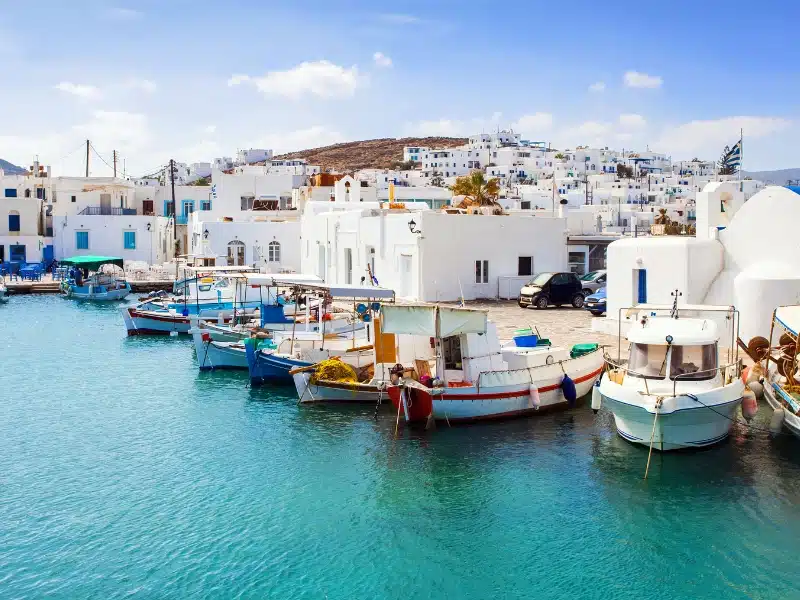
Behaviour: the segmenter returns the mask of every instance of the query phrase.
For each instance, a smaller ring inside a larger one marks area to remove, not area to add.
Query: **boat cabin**
[[[700,318],[644,317],[629,329],[628,338],[630,345],[629,354],[625,372],[628,378],[641,380],[670,381],[670,385],[676,381],[712,381],[719,377],[718,350],[718,327],[714,321]]]

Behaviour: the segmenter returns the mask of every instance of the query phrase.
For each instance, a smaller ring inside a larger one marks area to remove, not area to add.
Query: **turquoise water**
[[[162,338],[127,338],[117,308],[75,303],[57,297],[16,297],[0,308],[0,592],[2,598],[539,598],[784,598],[800,596],[800,459],[800,440],[737,429],[729,442],[703,453],[655,455],[648,482],[642,481],[647,451],[618,439],[604,410],[596,419],[588,408],[521,421],[394,435],[395,416],[388,409],[374,422],[373,407],[298,407],[290,389],[248,388],[245,374],[198,373],[189,340]],[[763,408],[757,420],[763,425],[768,416]]]

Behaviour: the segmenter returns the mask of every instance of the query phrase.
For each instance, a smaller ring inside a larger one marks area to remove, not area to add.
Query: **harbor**
[[[336,598],[422,596],[488,597],[502,587],[510,596],[553,595],[556,587],[571,597],[643,597],[667,580],[675,597],[792,597],[800,582],[789,564],[799,531],[795,499],[800,493],[796,438],[769,435],[766,410],[756,416],[753,427],[734,424],[729,441],[695,454],[658,453],[653,459],[647,481],[642,479],[647,450],[621,439],[605,406],[596,417],[585,403],[571,410],[497,423],[395,431],[395,414],[369,405],[299,405],[293,386],[247,386],[247,372],[199,372],[190,337],[126,337],[118,306],[70,301],[53,295],[27,295],[0,306],[4,401],[0,406],[4,523],[0,536],[8,596],[188,596],[224,588],[226,596],[303,596]],[[566,327],[590,320],[582,311],[566,309],[545,313]]]

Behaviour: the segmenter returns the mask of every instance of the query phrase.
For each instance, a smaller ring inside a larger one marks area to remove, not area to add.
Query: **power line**
[[[113,171],[113,167],[102,157],[93,145],[94,144],[90,144],[91,149],[92,149],[97,157],[108,167]]]

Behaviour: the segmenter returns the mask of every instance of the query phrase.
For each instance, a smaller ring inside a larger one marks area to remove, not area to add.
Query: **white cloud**
[[[54,87],[56,89],[81,98],[89,100],[99,98],[101,95],[99,88],[89,85],[77,84],[70,82],[60,82]]]
[[[661,76],[652,76],[647,74],[634,71],[629,71],[624,74],[624,82],[627,87],[636,88],[648,88],[652,89],[661,87],[663,80]]]
[[[406,25],[420,22],[419,18],[413,15],[408,14],[390,13],[387,13],[378,15],[379,20],[398,25]]]
[[[597,93],[605,91],[606,87],[606,85],[603,81],[599,81],[592,84],[588,88],[590,92],[597,92]]]
[[[129,89],[133,89],[142,91],[146,93],[151,94],[155,92],[157,88],[157,84],[150,80],[138,78],[129,78],[125,83],[125,87]]]
[[[217,126],[212,124],[207,126],[203,129],[204,133],[212,134],[216,132]]]
[[[646,127],[646,121],[644,117],[638,114],[621,114],[619,117],[619,125],[623,128],[627,130],[640,129]]]
[[[599,136],[607,134],[611,131],[611,125],[605,122],[587,121],[571,129],[570,132],[576,135],[593,136]]]
[[[94,147],[104,151],[114,149],[125,151],[136,151],[145,147],[151,138],[147,117],[143,114],[120,111],[109,111],[99,110],[94,112],[91,120],[86,123],[74,126],[71,130],[80,136],[91,140]]]
[[[513,130],[518,131],[524,134],[535,134],[548,131],[551,129],[553,122],[553,114],[542,112],[537,112],[532,114],[522,116],[515,122],[511,126]]]
[[[437,120],[425,120],[414,123],[407,124],[405,128],[408,135],[427,136],[462,137],[470,134],[467,126],[464,121],[441,118]]]
[[[665,130],[655,144],[660,151],[675,155],[676,158],[715,157],[719,155],[725,145],[731,145],[738,140],[740,131],[744,130],[746,146],[748,139],[763,138],[786,130],[792,124],[788,120],[776,117],[736,116],[712,120],[695,120]]]
[[[295,99],[308,95],[312,95],[326,98],[354,96],[355,91],[364,81],[364,77],[359,74],[357,66],[346,68],[324,60],[313,62],[304,62],[293,68],[285,71],[276,71],[270,72],[263,76],[235,75],[228,80],[228,86],[234,86],[246,83],[254,84],[258,90],[266,95],[275,95]]]
[[[392,59],[381,52],[375,52],[373,55],[373,60],[375,64],[379,67],[383,68],[387,68],[392,67],[393,63],[392,64]]]
[[[106,18],[117,20],[135,20],[139,19],[143,16],[142,12],[133,9],[118,7],[107,8],[105,12]]]

